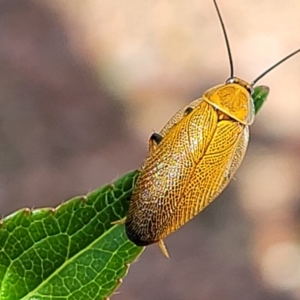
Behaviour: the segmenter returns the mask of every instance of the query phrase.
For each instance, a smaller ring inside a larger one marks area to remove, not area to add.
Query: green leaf
[[[0,224],[0,300],[6,300],[29,299],[33,300],[50,299],[86,300],[93,299],[106,299],[119,285],[122,279],[126,274],[129,264],[137,258],[144,248],[136,246],[128,240],[124,231],[124,226],[114,225],[110,222],[124,218],[127,212],[129,201],[138,172],[134,171],[123,176],[113,184],[105,186],[88,194],[87,196],[74,198],[54,209],[48,208],[33,210],[23,209],[5,218]]]
[[[257,114],[257,113],[260,109],[266,100],[269,93],[269,87],[265,86],[258,86],[254,88],[254,91],[252,97],[254,101],[255,110],[255,114]]]

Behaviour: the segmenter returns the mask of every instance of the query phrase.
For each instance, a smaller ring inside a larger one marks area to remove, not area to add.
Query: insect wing
[[[169,126],[162,141],[152,153],[148,156],[143,165],[133,193],[126,222],[127,235],[137,243],[146,245],[157,241],[164,237],[169,230],[170,226],[174,229],[180,227],[172,223],[177,220],[177,215],[179,214],[178,205],[182,202],[182,197],[194,175],[196,165],[200,162],[216,130],[218,117],[216,111],[211,105],[204,101],[200,101],[198,106],[195,106],[192,112],[178,121],[178,114],[174,116],[177,121],[171,120],[167,125],[173,122],[177,126]]]
[[[243,125],[238,122],[229,120],[219,121],[217,128],[209,145],[204,155],[201,159],[195,166],[191,180],[189,180],[172,216],[168,221],[171,225],[164,234],[167,235],[174,231],[191,219],[206,207],[220,194],[230,181],[242,161],[247,148],[249,137],[249,131],[248,126]]]

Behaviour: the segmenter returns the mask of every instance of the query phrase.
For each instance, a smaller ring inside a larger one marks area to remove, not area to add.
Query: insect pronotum
[[[234,76],[233,60],[226,31],[216,0],[213,0],[222,29],[226,44],[230,66],[230,76],[225,83],[211,88],[204,93],[202,97],[193,101],[175,114],[159,133],[152,134],[149,143],[149,152],[141,168],[130,202],[128,214],[125,221],[126,232],[129,239],[138,246],[144,246],[158,242],[163,253],[168,257],[168,253],[163,242],[164,238],[194,217],[212,202],[224,189],[228,184],[242,161],[247,148],[249,137],[249,127],[253,122],[255,116],[253,98],[252,100],[253,87],[258,81],[273,69],[300,51],[299,48],[268,69],[250,83]]]

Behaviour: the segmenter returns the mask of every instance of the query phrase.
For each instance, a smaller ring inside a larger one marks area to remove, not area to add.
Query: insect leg
[[[121,225],[125,224],[126,220],[126,217],[123,218],[112,222],[111,223],[111,224],[116,225]]]
[[[150,136],[150,140],[154,142],[158,145],[162,140],[163,138],[160,134],[156,133],[154,133]]]
[[[170,258],[169,254],[165,245],[163,241],[164,240],[159,240],[158,244],[160,248],[160,249],[165,256],[165,257]]]
[[[150,136],[149,143],[149,151],[151,151],[155,149],[157,145],[161,142],[163,138],[160,134],[156,133],[154,133]]]
[[[193,111],[193,108],[189,106],[184,110],[184,115],[188,115],[189,114]]]

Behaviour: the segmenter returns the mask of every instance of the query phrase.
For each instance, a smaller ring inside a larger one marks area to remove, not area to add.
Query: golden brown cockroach
[[[213,0],[224,33],[231,69],[231,75],[225,84],[216,86],[206,91],[201,98],[195,100],[176,113],[160,132],[152,134],[149,143],[149,152],[141,168],[130,202],[129,210],[125,223],[126,232],[129,239],[139,246],[144,246],[158,242],[164,254],[169,256],[162,240],[194,217],[206,207],[221,193],[231,180],[242,161],[247,148],[249,137],[249,126],[253,123],[255,114],[252,96],[254,84],[265,75],[281,63],[300,51],[300,49],[295,51],[274,65],[250,83],[235,77],[233,73],[233,63],[226,31],[216,0]]]

